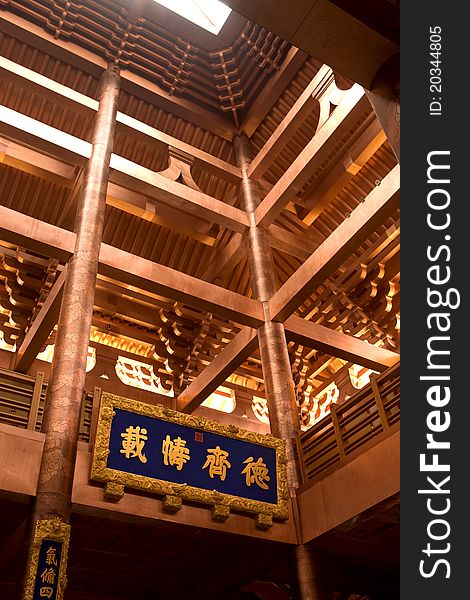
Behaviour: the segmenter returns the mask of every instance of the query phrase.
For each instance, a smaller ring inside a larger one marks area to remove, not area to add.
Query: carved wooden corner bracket
[[[172,146],[169,146],[168,150],[169,156],[169,166],[163,171],[159,172],[160,175],[177,182],[182,183],[188,187],[197,191],[202,191],[194,180],[191,173],[191,169],[195,159],[193,156],[183,151]]]

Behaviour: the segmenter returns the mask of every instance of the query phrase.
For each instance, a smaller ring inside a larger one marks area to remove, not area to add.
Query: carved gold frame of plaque
[[[58,575],[58,580],[56,600],[63,600],[63,597],[67,582],[67,578],[66,574],[68,553],[70,538],[70,526],[58,519],[38,519],[35,524],[30,558],[25,585],[24,600],[33,600],[35,586],[39,562],[39,556],[42,541],[46,539],[62,542],[62,547],[60,565]]]
[[[172,503],[171,499],[181,499],[214,506],[216,516],[224,513],[223,507],[227,508],[227,516],[230,509],[257,514],[257,525],[261,528],[268,528],[270,517],[285,521],[288,517],[288,494],[286,472],[286,447],[284,441],[267,434],[260,434],[247,431],[231,425],[225,425],[202,417],[180,413],[160,405],[151,405],[103,392],[101,399],[101,403],[91,469],[91,480],[106,483],[105,497],[111,500],[118,500],[124,494],[124,488],[130,488],[164,496],[175,506],[174,512],[178,511],[177,502]],[[182,484],[174,483],[125,472],[107,467],[107,461],[114,407],[137,414],[156,418],[169,422],[213,433],[275,449],[276,454],[277,504],[273,504]]]

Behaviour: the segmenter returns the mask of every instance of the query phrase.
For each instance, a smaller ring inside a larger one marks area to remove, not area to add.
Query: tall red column
[[[259,327],[257,332],[261,357],[263,376],[268,404],[270,424],[272,435],[286,440],[287,456],[287,476],[289,489],[295,503],[295,491],[301,483],[300,473],[295,454],[295,439],[299,431],[299,414],[296,401],[294,384],[283,324],[270,319],[268,302],[278,288],[272,254],[266,229],[256,225],[254,213],[261,200],[256,182],[248,177],[248,168],[252,159],[251,143],[247,136],[241,135],[234,138],[234,150],[237,162],[242,172],[242,179],[240,193],[240,205],[247,213],[250,223],[245,239],[246,250],[252,285],[253,296],[264,305],[265,323]],[[300,543],[293,551],[294,583],[299,600],[324,600],[320,582],[319,563],[308,547]]]
[[[37,524],[53,520],[68,524],[70,517],[72,488],[79,430],[79,422],[86,375],[86,366],[100,247],[102,238],[110,160],[113,147],[120,79],[118,71],[109,67],[102,77],[99,96],[99,106],[95,119],[92,136],[92,151],[86,168],[83,186],[78,205],[75,230],[76,238],[74,253],[69,262],[58,323],[57,337],[45,404],[42,430],[45,435],[45,442],[33,515],[33,529],[37,528]],[[30,543],[29,558],[32,551]]]

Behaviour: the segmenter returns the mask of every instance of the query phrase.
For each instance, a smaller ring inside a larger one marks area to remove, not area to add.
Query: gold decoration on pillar
[[[66,572],[71,529],[69,525],[58,519],[45,519],[37,520],[34,527],[33,537],[25,584],[24,600],[33,600],[37,577],[41,577],[39,570],[39,566],[40,552],[43,541],[51,540],[62,544],[60,560],[59,562],[54,555],[46,558],[46,568],[43,573],[44,587],[50,587],[50,585],[56,583],[57,587],[56,600],[62,600],[67,581]]]

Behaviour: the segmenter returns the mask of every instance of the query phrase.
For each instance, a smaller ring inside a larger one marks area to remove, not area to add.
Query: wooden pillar
[[[326,597],[320,594],[323,592],[324,584],[322,578],[321,560],[317,551],[314,547],[300,544],[294,547],[293,556],[294,560],[291,566],[294,593],[297,600],[317,600],[320,598],[324,599]]]
[[[278,288],[272,254],[266,229],[255,224],[254,213],[261,200],[256,182],[248,177],[247,173],[252,157],[250,141],[246,135],[239,135],[234,140],[234,150],[238,165],[242,171],[242,177],[240,194],[241,206],[246,212],[251,223],[245,238],[245,244],[254,298],[264,303],[265,323],[257,329],[266,394],[268,405],[271,431],[274,436],[284,439],[287,443],[288,469],[288,483],[291,490],[295,490],[299,486],[300,478],[294,452],[294,441],[299,429],[299,418],[294,385],[283,324],[270,320],[268,302]]]
[[[296,402],[295,389],[283,324],[271,320],[267,303],[278,289],[272,253],[266,228],[256,225],[254,213],[261,200],[256,182],[248,177],[247,173],[252,157],[251,145],[247,135],[239,135],[234,140],[234,150],[237,163],[242,172],[242,178],[240,192],[240,205],[245,210],[250,221],[250,226],[246,234],[245,243],[253,293],[254,297],[262,303],[264,308],[265,322],[257,330],[262,366],[263,376],[268,404],[271,431],[274,436],[285,439],[287,448],[287,481],[292,497],[302,481],[295,454],[296,437],[300,430],[298,406]],[[316,574],[318,569],[313,556],[304,545],[299,545],[294,550],[295,580],[300,600],[319,600],[323,598]]]
[[[59,317],[56,343],[46,398],[42,429],[46,436],[33,515],[33,528],[37,528],[38,522],[54,521],[67,524],[70,518],[72,488],[79,430],[80,412],[85,382],[87,357],[95,291],[100,246],[102,238],[110,160],[113,147],[120,79],[118,71],[111,67],[102,76],[99,97],[99,106],[95,119],[92,137],[92,153],[87,165],[76,217],[76,240],[74,253],[69,262]],[[30,541],[29,555],[31,560],[32,545]]]
[[[366,90],[366,94],[385,133],[398,162],[400,161],[400,75],[399,54],[397,53],[385,62],[378,71],[375,77],[370,90]]]

